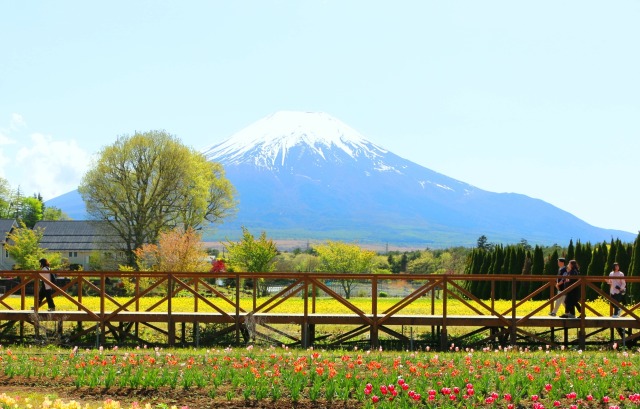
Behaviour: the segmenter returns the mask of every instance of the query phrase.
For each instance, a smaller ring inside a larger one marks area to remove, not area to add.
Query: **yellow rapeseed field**
[[[443,311],[443,301],[437,299],[433,301],[428,297],[422,297],[401,309],[397,314],[404,315],[441,315]],[[333,298],[325,297],[319,297],[314,300],[308,299],[310,313],[331,314],[347,314],[352,313],[350,309]],[[172,299],[172,312],[192,312],[197,307],[198,312],[216,312],[213,308],[201,300],[197,300],[192,297],[177,297]],[[286,300],[269,312],[285,314],[287,313],[298,314],[304,312],[304,301],[302,297],[296,296]],[[479,315],[459,300],[449,299],[447,303],[447,315]],[[130,311],[144,311],[149,309],[160,301],[162,297],[142,297],[137,306],[134,302],[126,308]],[[358,297],[347,300],[364,313],[373,314],[372,299]],[[396,305],[402,298],[377,298],[377,313],[382,314]],[[528,301],[517,308],[516,316],[526,315],[539,308],[546,302],[543,301]],[[206,299],[227,313],[235,314],[235,306],[218,297],[211,297]],[[601,299],[587,302],[594,310],[605,316],[609,315],[609,303]],[[100,297],[84,296],[82,300],[82,305],[91,311],[100,311]],[[55,297],[57,311],[75,311],[79,308],[69,300],[59,297]],[[512,302],[508,300],[499,300],[493,302],[493,307],[497,312],[504,313],[510,310],[512,306]],[[490,314],[491,301],[482,301],[487,307],[483,306],[478,303],[468,301],[484,315]],[[240,299],[240,306],[245,311],[253,311],[253,301],[251,297],[247,296]],[[5,302],[13,309],[21,310],[20,298],[7,298]],[[163,312],[168,310],[168,304],[166,300],[151,310],[157,312]],[[105,299],[105,311],[113,311],[119,307]],[[116,302],[122,305],[130,301],[131,297],[112,297]],[[547,305],[534,315],[541,316],[548,315],[550,309]],[[270,299],[266,297],[255,300],[258,308]],[[28,297],[25,309],[30,309],[33,304],[33,298]]]

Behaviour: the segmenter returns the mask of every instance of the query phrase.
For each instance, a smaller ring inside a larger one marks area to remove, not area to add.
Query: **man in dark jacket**
[[[558,258],[558,276],[556,284],[556,288],[558,292],[562,292],[564,288],[564,281],[567,274],[567,270],[565,264],[565,258],[560,257],[562,258]],[[563,305],[567,294],[564,294],[557,298],[555,302],[555,306],[550,314],[552,316],[556,316],[561,305]]]

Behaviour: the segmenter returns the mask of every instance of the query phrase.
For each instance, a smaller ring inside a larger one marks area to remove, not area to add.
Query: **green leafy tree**
[[[0,219],[13,219],[17,221],[24,221],[27,227],[33,227],[39,221],[45,219],[45,206],[41,194],[34,194],[33,197],[24,197],[21,192],[20,188],[13,190],[6,179],[0,177]],[[63,213],[58,209],[52,206],[51,211],[57,210],[58,212]],[[46,220],[57,220],[62,219],[50,217]]]
[[[263,231],[257,241],[255,238],[244,225],[242,228],[243,233],[241,241],[235,242],[229,240],[223,244],[227,252],[227,257],[229,262],[235,269],[247,272],[272,272],[275,266],[275,258],[278,253],[277,248],[273,240],[266,237],[266,232]],[[260,279],[257,283],[260,294],[267,295],[267,284],[264,279]]]
[[[208,162],[203,155],[185,146],[175,137],[163,131],[151,131],[130,136],[120,136],[115,143],[102,149],[94,166],[85,174],[79,189],[89,214],[96,219],[106,221],[121,237],[130,265],[136,263],[133,251],[146,243],[157,243],[159,233],[181,226],[184,230],[201,227],[205,222],[218,223],[235,212],[234,188],[224,175],[224,170],[220,164]]]
[[[43,203],[41,197],[28,197],[23,199],[21,207],[22,211],[19,219],[23,221],[28,228],[33,228],[38,221],[42,220],[43,216]]]
[[[8,181],[4,178],[0,177],[0,219],[9,219],[14,218],[11,211],[12,199],[12,191]]]
[[[411,274],[431,274],[436,272],[438,268],[439,264],[438,260],[431,251],[423,251],[419,257],[409,262],[407,268],[407,272]]]
[[[375,252],[363,249],[357,245],[336,241],[328,241],[324,244],[316,247],[320,262],[320,270],[325,272],[345,274],[371,273],[374,265]],[[339,281],[348,300],[351,296],[352,289],[356,281],[352,279],[341,279]]]
[[[481,235],[477,240],[477,248],[479,249],[490,250],[493,248],[493,244],[489,243],[488,239],[486,235]]]
[[[44,228],[32,229],[27,227],[24,222],[20,221],[20,226],[9,233],[7,237],[8,241],[5,245],[5,249],[16,263],[16,267],[22,270],[37,270],[40,268],[39,261],[42,258],[47,258],[50,264],[52,269],[59,267],[63,263],[59,253],[50,253],[44,248],[40,248],[40,242],[44,233]]]
[[[44,206],[42,217],[42,220],[52,221],[65,220],[71,220],[68,214],[56,207],[48,206]]]

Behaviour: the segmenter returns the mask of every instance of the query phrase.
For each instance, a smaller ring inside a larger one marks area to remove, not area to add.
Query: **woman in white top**
[[[609,277],[611,277],[605,281],[610,285],[610,294],[613,299],[619,303],[622,303],[626,289],[626,283],[624,279],[624,274],[620,270],[619,264],[616,261],[613,265],[613,271],[610,272]],[[620,307],[612,303],[613,308],[614,312],[612,316],[614,318],[620,317]]]
[[[55,305],[53,299],[53,288],[47,283],[41,280],[41,285],[39,293],[39,299],[41,303],[43,299],[46,299],[48,306],[48,311],[55,311]],[[40,259],[40,267],[44,272],[39,274],[41,277],[51,281],[50,265],[47,259],[43,258],[44,259]]]

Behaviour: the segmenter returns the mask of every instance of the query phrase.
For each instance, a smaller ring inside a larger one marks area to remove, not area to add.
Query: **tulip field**
[[[263,408],[528,408],[534,409],[553,408],[640,408],[640,351],[617,348],[585,351],[546,347],[523,349],[506,348],[475,350],[452,346],[446,351],[321,350],[280,347],[261,347],[250,345],[245,347],[212,349],[112,348],[85,349],[71,348],[0,347],[0,408],[143,408],[147,409],[226,408],[256,407]]]

